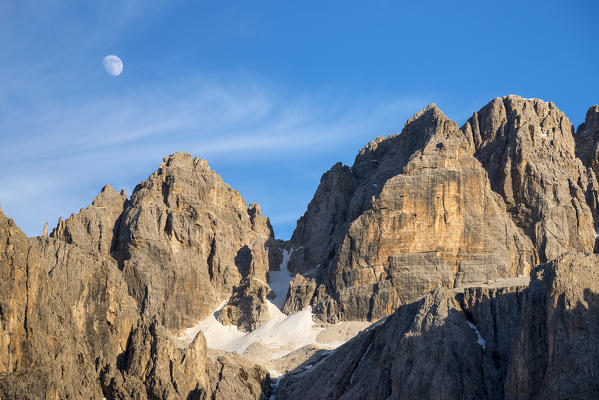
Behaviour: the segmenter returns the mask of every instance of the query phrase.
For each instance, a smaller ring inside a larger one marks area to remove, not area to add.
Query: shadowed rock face
[[[585,122],[578,126],[575,136],[576,150],[576,154],[586,167],[592,168],[596,176],[599,172],[599,105],[591,106],[586,114]]]
[[[332,322],[345,319],[376,319],[389,314],[400,305],[437,287],[451,288],[494,279],[525,274],[536,264],[537,254],[530,239],[511,219],[502,198],[492,191],[486,171],[474,156],[475,149],[471,136],[465,134],[433,104],[410,119],[400,135],[376,139],[360,151],[351,170],[338,164],[325,174],[307,212],[301,219],[291,241],[294,249],[289,268],[303,273],[305,277],[295,279],[285,307],[285,312],[292,312],[310,303],[322,319]]]
[[[585,122],[579,126],[575,135],[576,151],[576,155],[583,163],[586,167],[592,169],[596,177],[599,172],[599,104],[589,108],[587,112]],[[594,185],[587,193],[587,201],[595,217],[595,221],[598,221],[597,210],[597,189]],[[595,248],[597,252],[597,243]]]
[[[482,365],[484,356],[483,350],[476,342],[475,332],[471,329],[454,293],[447,289],[437,289],[417,302],[402,306],[382,324],[363,333],[334,352],[318,365],[285,377],[281,383],[278,395],[279,400],[296,399],[302,396],[313,399],[411,399],[434,398],[446,399],[459,398],[473,399],[486,397]]]
[[[540,267],[533,272],[530,286],[517,333],[512,346],[505,388],[505,399],[555,399],[572,398],[587,399],[596,398],[599,394],[599,305],[599,256],[579,253],[568,253]]]
[[[425,398],[462,399],[592,399],[599,395],[599,303],[599,256],[572,252],[533,270],[529,289],[525,286],[467,288],[461,293],[445,289],[437,289],[414,302],[401,306],[391,315],[314,364],[300,366],[281,381],[277,399],[420,399]]]

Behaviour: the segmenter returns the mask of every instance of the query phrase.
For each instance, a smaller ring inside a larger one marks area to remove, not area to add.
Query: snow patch
[[[274,304],[281,310],[286,299],[289,283],[291,279],[291,275],[288,269],[288,264],[290,257],[290,253],[294,250],[292,249],[291,251],[283,250],[283,259],[281,263],[279,271],[269,271],[269,286],[274,295],[272,302]]]
[[[473,329],[476,334],[477,338],[477,342],[481,347],[484,350],[482,351],[486,350],[486,342],[482,337],[479,330],[477,328],[474,324],[469,321],[466,321],[469,326]]]
[[[194,326],[184,330],[182,334],[174,338],[175,343],[184,347],[190,344],[201,330],[206,338],[208,347],[213,348],[221,348],[230,342],[243,336],[244,332],[239,331],[237,327],[232,325],[224,325],[215,318],[227,302],[227,300],[225,300],[205,319]]]
[[[306,345],[316,343],[316,337],[324,328],[315,326],[312,316],[311,306],[290,316],[284,315],[274,303],[268,302],[268,307],[271,319],[253,331],[248,333],[240,331],[236,326],[222,324],[214,317],[226,302],[223,302],[210,316],[193,327],[186,329],[183,334],[173,339],[179,344],[189,345],[201,330],[206,338],[208,348],[223,350],[241,353],[252,343],[260,342],[275,350],[279,350],[276,356],[281,357]]]

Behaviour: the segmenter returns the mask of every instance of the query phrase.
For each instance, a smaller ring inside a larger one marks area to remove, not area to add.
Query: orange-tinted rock
[[[303,238],[310,238],[304,242],[295,233],[291,244],[302,248],[300,255],[291,254],[297,271],[308,271],[320,285],[312,294],[311,304],[324,320],[334,321],[342,319],[376,319],[389,314],[401,304],[438,287],[452,288],[478,282],[526,274],[537,260],[530,239],[509,219],[503,199],[491,190],[486,172],[474,156],[474,147],[470,138],[466,135],[435,106],[430,106],[409,120],[401,134],[384,139],[377,139],[361,150],[351,170],[336,165],[323,179],[315,197],[298,226]],[[320,236],[325,229],[318,224],[318,218],[327,212],[338,217],[332,227],[338,242],[332,242],[325,251],[311,244],[326,241]],[[287,312],[296,311],[295,305],[305,303],[293,297],[292,293],[285,308]],[[341,193],[352,193],[351,198],[328,202],[328,191],[335,198],[342,198]],[[340,203],[349,205],[343,210],[339,210]],[[331,176],[339,177],[331,184]]]

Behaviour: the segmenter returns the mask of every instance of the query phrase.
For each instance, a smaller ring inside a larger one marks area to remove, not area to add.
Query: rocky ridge
[[[401,134],[375,139],[360,151],[351,169],[338,163],[326,173],[289,243],[275,239],[269,222],[256,204],[248,204],[200,159],[179,152],[167,157],[157,170],[136,187],[130,198],[106,185],[89,207],[60,222],[48,237],[28,238],[0,211],[0,378],[0,398],[204,399],[329,398],[594,398],[598,394],[599,346],[596,298],[599,263],[595,250],[599,132],[599,107],[592,107],[576,133],[565,115],[552,102],[509,96],[491,101],[460,128],[432,104],[408,120]],[[368,321],[380,320],[336,350],[324,350],[315,345],[291,346],[276,359],[264,358],[263,343],[253,343],[240,354],[210,349],[201,330],[185,341],[178,340],[180,332],[211,315],[219,304],[224,304],[213,321],[250,332],[268,324],[281,326],[286,317],[269,301],[275,294],[270,275],[288,270],[294,275],[282,311],[305,317],[309,305],[322,326],[311,333],[327,340],[348,339]],[[277,392],[270,368],[286,373]]]
[[[294,399],[308,397],[314,399],[418,399],[423,398],[460,399],[537,399],[554,398],[587,399],[595,398],[599,392],[597,381],[599,349],[597,287],[599,256],[571,252],[533,270],[531,285],[497,288],[478,287],[465,289],[462,293],[443,288],[436,289],[414,302],[400,306],[393,314],[314,364],[306,363],[285,377],[279,385],[278,399]]]
[[[217,302],[228,297],[245,277],[259,276],[265,283],[269,266],[268,244],[272,240],[272,229],[257,205],[246,206],[244,201],[201,161],[184,154],[175,154],[166,159],[160,170],[137,187],[131,199],[106,185],[89,207],[59,223],[49,237],[27,238],[4,214],[0,215],[0,272],[3,277],[0,293],[0,335],[1,341],[0,398],[135,398],[229,398],[239,393],[244,398],[268,398],[269,373],[254,363],[233,358],[207,355],[206,343],[201,333],[183,350],[171,339],[177,330],[208,314]],[[213,372],[214,365],[231,366],[218,375]]]
[[[408,120],[401,134],[377,138],[361,150],[351,168],[337,164],[322,177],[320,185],[293,235],[290,268],[296,273],[284,311],[293,312],[310,304],[322,320],[332,322],[340,320],[365,319],[372,321],[389,314],[400,305],[438,287],[455,288],[489,280],[527,275],[532,267],[570,251],[593,252],[595,245],[595,223],[597,200],[597,181],[593,170],[576,158],[572,124],[553,103],[509,96],[495,99],[477,113],[460,129],[433,104]],[[590,110],[588,126],[594,126]]]

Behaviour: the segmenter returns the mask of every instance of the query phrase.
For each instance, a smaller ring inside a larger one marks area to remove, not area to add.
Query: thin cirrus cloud
[[[67,100],[43,98],[28,106],[36,112],[29,114],[16,109],[12,117],[0,120],[0,131],[5,132],[0,139],[6,167],[0,173],[0,178],[5,184],[0,189],[0,199],[5,213],[14,218],[28,235],[37,235],[45,221],[52,223],[60,216],[64,217],[86,206],[105,182],[124,187],[130,192],[135,185],[155,169],[162,157],[176,151],[185,151],[207,159],[211,164],[226,165],[232,159],[239,167],[232,176],[247,185],[241,194],[268,205],[262,210],[287,237],[295,219],[301,215],[312,193],[303,193],[295,203],[275,204],[279,192],[289,192],[288,184],[293,184],[294,176],[281,176],[275,165],[293,158],[299,166],[317,153],[322,155],[351,141],[363,144],[373,136],[389,133],[408,116],[427,103],[421,99],[375,99],[351,103],[337,101],[326,94],[291,97],[256,79],[245,79],[242,84],[216,82],[204,78],[188,76],[181,80],[154,87],[136,88],[127,93],[99,98],[79,98]],[[280,186],[265,190],[255,189],[251,179],[280,182]],[[244,163],[253,170],[245,178],[240,163]],[[357,148],[351,148],[349,154],[354,154]]]
[[[4,213],[13,218],[28,235],[39,235],[46,220],[52,227],[59,216],[64,218],[88,205],[106,182],[131,194],[134,186],[155,170],[163,157],[176,151],[184,151],[203,158],[249,201],[260,203],[264,214],[270,217],[278,236],[289,237],[296,220],[304,211],[324,171],[339,160],[349,163],[359,147],[375,136],[396,132],[411,113],[426,105],[426,99],[419,97],[390,98],[374,95],[356,99],[329,90],[302,92],[283,88],[251,74],[225,70],[212,75],[177,73],[177,79],[152,76],[138,77],[143,61],[112,50],[122,37],[138,35],[158,17],[166,2],[91,3],[77,6],[86,9],[72,16],[74,3],[59,0],[43,3],[28,0],[18,3],[0,3],[0,75],[11,78],[0,81],[0,154],[4,164],[0,172],[0,202]],[[126,72],[118,80],[105,75],[101,68],[102,57],[112,53],[123,56]]]

